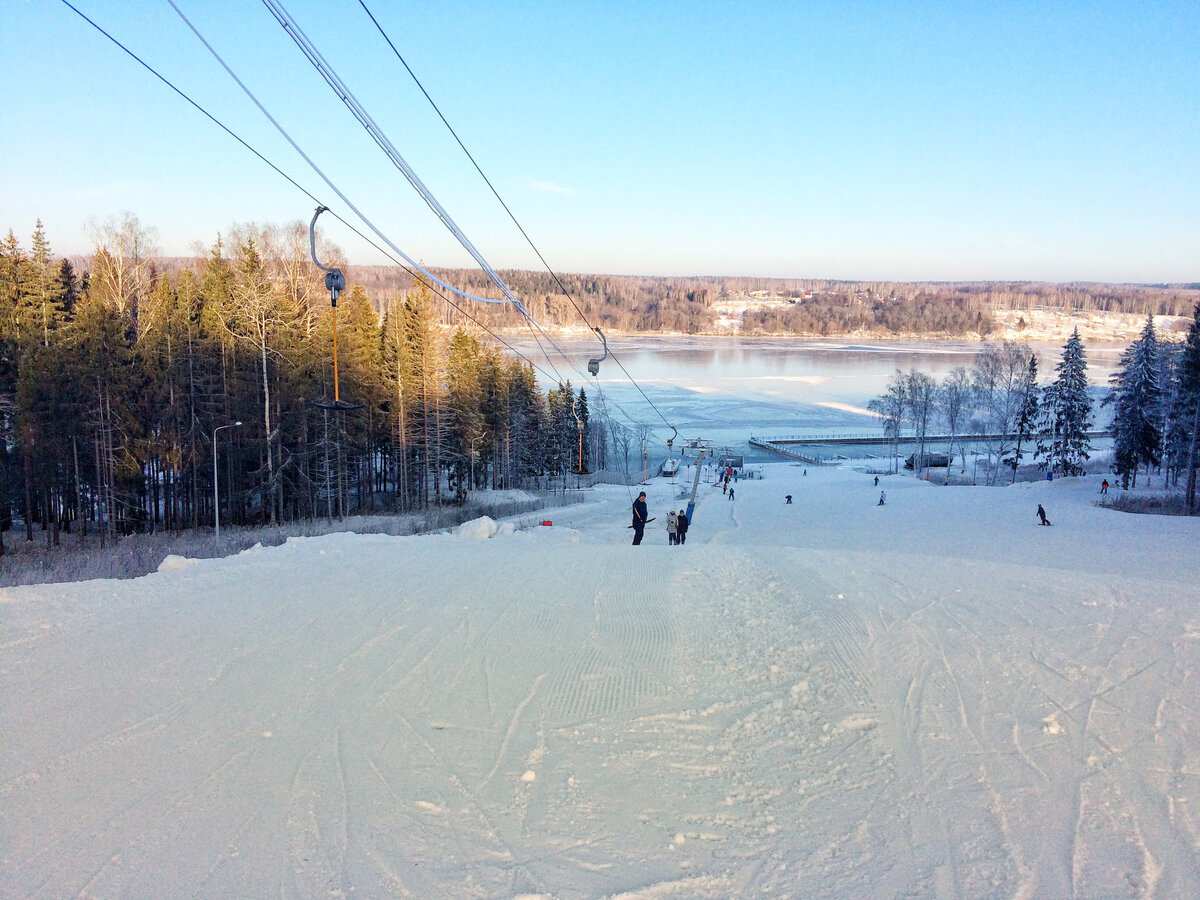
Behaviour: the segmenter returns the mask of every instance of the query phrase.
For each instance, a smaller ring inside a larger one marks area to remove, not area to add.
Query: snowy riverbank
[[[0,895],[15,896],[809,897],[1131,897],[1200,896],[1200,558],[1200,520],[1121,515],[1094,505],[1099,477],[993,488],[945,488],[895,475],[874,483],[860,471],[767,464],[764,479],[738,482],[736,501],[704,486],[686,546],[666,546],[665,511],[687,505],[665,479],[652,483],[646,545],[629,547],[630,488],[598,487],[585,503],[552,512],[553,526],[480,538],[490,528],[422,537],[332,535],[170,568],[145,578],[0,590],[0,730]],[[1036,504],[1043,503],[1054,527],[1036,525]]]

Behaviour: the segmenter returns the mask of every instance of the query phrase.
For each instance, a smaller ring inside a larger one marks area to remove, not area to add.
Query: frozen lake
[[[597,381],[611,417],[625,425],[644,424],[654,427],[651,446],[662,454],[671,431],[662,421],[668,419],[685,439],[706,438],[757,460],[769,458],[747,446],[748,437],[879,433],[878,420],[865,409],[869,400],[883,393],[896,370],[920,369],[940,381],[956,366],[972,367],[982,344],[971,342],[856,342],[837,339],[622,336],[609,339],[610,349],[650,399],[648,403],[611,357],[602,364],[599,379],[579,379],[589,357],[599,356],[599,344],[593,339],[558,341],[579,371],[568,366],[547,346],[562,377],[587,387],[592,411],[598,407],[593,388]],[[1125,345],[1106,344],[1087,347],[1090,383],[1104,387]],[[1061,344],[1031,344],[1038,356],[1040,383],[1051,381],[1062,351]],[[543,369],[549,369],[545,357],[530,340],[512,343]]]

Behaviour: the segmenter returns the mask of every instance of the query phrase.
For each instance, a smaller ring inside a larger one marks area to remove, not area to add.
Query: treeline
[[[543,394],[531,364],[503,354],[476,329],[444,327],[435,297],[424,284],[387,295],[381,315],[359,284],[341,297],[337,310],[337,383],[332,362],[334,318],[329,296],[310,261],[305,227],[243,229],[189,266],[161,267],[135,218],[105,228],[86,271],[54,256],[39,222],[28,252],[11,232],[0,245],[0,541],[19,515],[29,541],[38,522],[53,545],[64,528],[106,538],[136,530],[179,529],[212,524],[218,501],[222,522],[253,524],[461,502],[474,487],[517,488],[527,479],[590,470],[605,463],[610,444],[628,449],[630,434],[589,414],[587,394],[564,383]]]
[[[932,283],[850,282],[822,279],[775,279],[736,277],[691,277],[559,274],[521,270],[502,270],[501,275],[545,328],[581,327],[585,318],[602,329],[625,332],[723,333],[714,304],[765,294],[779,302],[766,309],[747,310],[742,316],[741,334],[795,334],[833,336],[855,333],[955,336],[991,334],[995,328],[993,309],[1088,311],[1179,316],[1188,316],[1200,297],[1200,285],[1131,285],[994,282]],[[363,288],[381,316],[391,298],[414,289],[414,274],[399,266],[356,266],[346,268],[349,283]],[[473,294],[500,297],[481,270],[432,269],[432,274]],[[523,321],[504,306],[474,312],[490,329],[524,328]],[[158,260],[161,271],[173,275],[197,264],[190,257]],[[77,268],[87,265],[83,258],[74,259]]]
[[[956,367],[939,383],[922,371],[897,372],[885,393],[868,404],[881,418],[885,434],[894,443],[893,458],[901,438],[909,434],[916,448],[912,462],[918,472],[927,466],[926,437],[942,428],[949,437],[952,457],[956,447],[966,468],[966,441],[982,440],[990,461],[985,470],[990,484],[1007,470],[1013,481],[1023,460],[1030,457],[1040,469],[1066,476],[1081,475],[1090,456],[1094,406],[1089,390],[1085,349],[1076,329],[1065,345],[1051,381],[1040,385],[1036,355],[1023,342],[986,343],[972,368]],[[1196,303],[1186,340],[1178,345],[1159,342],[1151,315],[1138,339],[1128,347],[1111,379],[1112,389],[1102,403],[1114,407],[1111,429],[1114,443],[1112,470],[1124,488],[1136,487],[1139,471],[1161,473],[1165,489],[1182,485],[1186,510],[1197,512],[1197,476],[1200,469],[1200,302]]]
[[[959,335],[971,333],[986,336],[994,330],[994,323],[990,307],[982,298],[949,296],[927,291],[920,291],[910,295],[890,295],[882,297],[852,291],[843,293],[823,293],[801,299],[783,308],[747,311],[743,317],[742,332],[751,334],[794,333],[827,336],[859,332],[891,334]]]
[[[992,309],[1041,309],[1188,316],[1200,297],[1200,285],[1134,285],[991,282],[934,283],[850,282],[822,279],[776,279],[733,277],[668,277],[617,275],[559,275],[557,281],[547,273],[507,270],[501,273],[510,286],[550,325],[579,326],[580,316],[563,291],[564,287],[589,320],[602,327],[623,331],[672,331],[684,333],[717,333],[715,303],[765,292],[787,305],[744,313],[742,333],[783,333],[837,335],[866,330],[882,334],[990,334],[994,329]],[[389,266],[354,267],[352,279],[374,293],[409,289],[412,276],[402,268]],[[481,271],[434,270],[451,283],[469,285],[473,292],[492,289]],[[499,325],[520,324],[504,314],[492,321]]]

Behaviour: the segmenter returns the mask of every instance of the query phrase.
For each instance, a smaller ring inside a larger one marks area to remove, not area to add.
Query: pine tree
[[[1061,360],[1056,367],[1056,380],[1044,390],[1041,403],[1042,413],[1037,455],[1044,459],[1043,465],[1064,476],[1082,475],[1091,450],[1088,432],[1091,427],[1092,401],[1088,391],[1086,353],[1076,328],[1064,346]]]
[[[1129,488],[1131,476],[1135,487],[1137,471],[1141,465],[1152,466],[1160,463],[1162,447],[1161,399],[1162,391],[1158,346],[1152,315],[1149,315],[1140,337],[1129,346],[1123,354],[1118,369],[1109,380],[1115,389],[1103,403],[1114,406],[1113,422],[1115,471],[1122,479],[1122,487]]]
[[[1015,443],[1012,454],[1004,460],[1012,469],[1012,484],[1015,482],[1021,459],[1023,459],[1022,444],[1033,437],[1037,421],[1039,406],[1039,391],[1037,383],[1037,360],[1035,355],[1031,354],[1026,375],[1020,386],[1020,403],[1015,425]]]
[[[1179,356],[1177,366],[1177,399],[1176,418],[1183,432],[1182,442],[1186,449],[1184,453],[1184,468],[1186,480],[1185,497],[1189,511],[1194,514],[1197,510],[1197,469],[1200,465],[1200,301],[1195,308],[1184,346]]]

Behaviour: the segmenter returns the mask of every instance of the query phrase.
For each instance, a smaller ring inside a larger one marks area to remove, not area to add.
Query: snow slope
[[[1200,886],[1200,521],[1124,515],[1094,507],[1095,478],[1001,488],[945,488],[895,476],[880,479],[889,501],[858,471],[766,465],[764,480],[738,482],[736,501],[705,485],[685,547],[666,546],[665,511],[686,505],[666,480],[649,487],[652,522],[643,547],[629,547],[629,490],[602,486],[586,504],[553,511],[554,526],[517,531],[485,523],[451,534],[417,537],[334,535],[187,565],[178,560],[148,578],[6,589],[0,595],[0,895],[7,897],[895,897],[1198,897]],[[1035,525],[1039,501],[1055,526]]]

